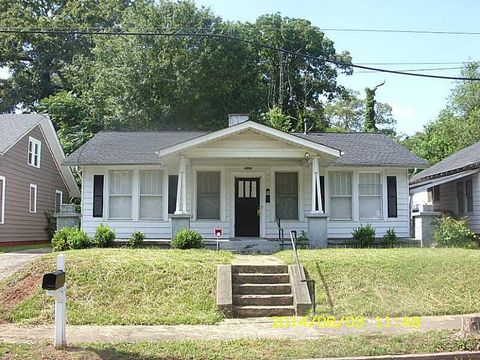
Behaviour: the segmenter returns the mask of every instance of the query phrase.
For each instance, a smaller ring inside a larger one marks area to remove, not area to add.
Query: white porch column
[[[320,179],[318,158],[314,157],[312,160],[312,206],[311,213],[307,216],[308,234],[310,241],[310,246],[314,248],[325,248],[328,244],[327,220],[329,216],[324,211],[322,204],[322,197]]]
[[[186,205],[186,160],[184,156],[180,156],[179,167],[178,179],[177,192],[176,207],[175,214],[187,214]]]
[[[325,213],[322,205],[322,199],[320,179],[318,158],[315,156],[312,160],[312,206],[311,213]],[[318,201],[318,211],[317,208],[317,199]],[[318,199],[316,195],[316,194],[318,194]]]

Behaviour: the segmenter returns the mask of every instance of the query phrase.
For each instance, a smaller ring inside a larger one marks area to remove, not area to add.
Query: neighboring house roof
[[[293,134],[285,133],[260,124],[250,121],[214,132],[162,132],[123,132],[103,131],[97,134],[89,141],[69,156],[64,163],[68,165],[102,165],[125,164],[154,164],[160,162],[160,157],[195,146],[217,140],[245,130],[252,129],[274,137],[280,137],[284,140],[295,144],[312,148],[320,152],[324,152],[335,158],[333,165],[344,166],[379,166],[422,167],[427,166],[427,162],[419,158],[387,136],[382,134],[358,133],[325,133]]]
[[[66,166],[62,166],[65,156],[55,130],[48,116],[40,114],[0,114],[0,157],[4,154],[20,140],[32,130],[36,127],[39,126],[47,142],[48,147],[52,153],[58,169],[72,197],[80,197],[80,192],[72,172],[70,168]]]
[[[467,170],[480,168],[480,142],[478,142],[448,157],[427,169],[413,176],[410,181],[410,184],[417,184],[427,180],[446,176]]]

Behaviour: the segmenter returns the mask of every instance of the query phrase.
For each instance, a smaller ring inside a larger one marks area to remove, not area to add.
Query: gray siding
[[[38,125],[26,135],[4,154],[0,158],[0,176],[6,177],[5,208],[5,223],[0,225],[0,242],[43,241],[48,240],[44,229],[47,223],[44,212],[54,211],[56,190],[62,191],[64,202],[68,199],[68,192],[48,145]],[[27,153],[29,135],[41,141],[41,168],[35,168],[27,164]],[[30,184],[37,184],[37,213],[29,213],[29,192]]]

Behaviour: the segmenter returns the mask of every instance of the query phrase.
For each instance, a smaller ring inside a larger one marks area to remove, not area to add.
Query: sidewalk
[[[51,252],[51,248],[38,248],[34,249],[22,250],[6,253],[0,253],[0,280],[6,278],[14,273],[23,266],[31,262],[35,259],[44,255]]]
[[[67,326],[67,336],[69,344],[76,344],[88,342],[107,342],[111,343],[124,342],[174,340],[201,340],[255,338],[280,338],[313,339],[318,337],[327,336],[382,334],[397,334],[417,331],[462,329],[462,319],[475,315],[460,315],[456,316],[444,316],[422,317],[421,328],[411,328],[395,327],[378,329],[375,319],[365,319],[365,326],[361,328],[348,328],[344,326],[337,329],[320,328],[315,326],[311,328],[298,326],[285,329],[273,328],[274,321],[270,318],[246,319],[227,319],[216,325],[174,325],[140,326]],[[11,324],[0,324],[0,341],[15,342],[35,342],[41,340],[52,340],[54,333],[54,324],[31,327],[23,327]]]

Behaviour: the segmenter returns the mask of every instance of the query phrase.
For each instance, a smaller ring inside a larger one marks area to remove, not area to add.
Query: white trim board
[[[2,176],[0,176],[0,180],[2,181],[2,187],[0,190],[2,193],[2,210],[0,214],[0,224],[4,224],[5,222],[5,216],[6,194],[6,177]]]
[[[257,132],[274,138],[283,140],[293,144],[307,148],[317,152],[326,154],[334,158],[339,158],[342,154],[340,150],[320,144],[289,134],[273,128],[250,121],[249,121],[208,134],[204,135],[174,146],[161,150],[157,151],[157,155],[160,157],[168,155],[217,140],[249,130],[253,130]]]

